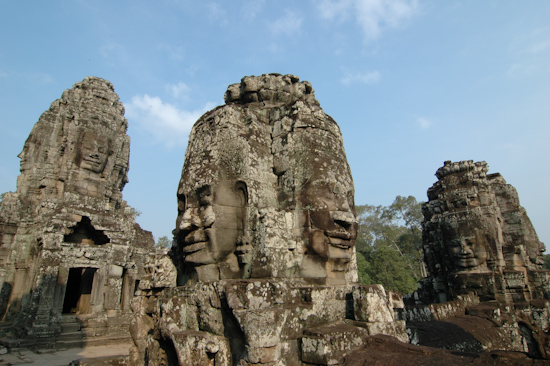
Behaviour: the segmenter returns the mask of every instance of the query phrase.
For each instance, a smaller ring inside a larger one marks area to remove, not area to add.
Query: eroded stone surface
[[[141,229],[135,221],[130,208],[122,198],[122,189],[127,182],[130,137],[126,134],[127,125],[122,104],[111,83],[100,78],[88,77],[63,93],[40,118],[33,128],[19,156],[21,160],[21,174],[18,178],[16,192],[5,194],[0,211],[0,281],[3,293],[0,313],[4,321],[13,321],[16,335],[37,346],[65,341],[55,337],[69,328],[76,333],[66,341],[76,341],[83,336],[107,336],[129,338],[130,305],[136,281],[143,275],[147,252],[151,250],[153,243],[152,234]]]
[[[429,274],[420,284],[418,292],[410,300],[418,305],[407,309],[407,318],[414,321],[441,320],[457,325],[477,339],[485,350],[499,350],[527,352],[533,357],[548,357],[546,332],[550,330],[546,317],[550,292],[549,272],[542,269],[544,245],[540,242],[524,208],[520,206],[517,191],[499,174],[488,174],[488,165],[484,162],[463,161],[455,163],[448,161],[435,173],[439,180],[428,191],[429,201],[423,205],[423,243],[426,262]],[[428,330],[430,325],[420,325],[418,329]],[[480,328],[486,319],[488,325]]]
[[[130,358],[132,365],[163,364],[173,361],[183,365],[260,365],[341,364],[346,354],[361,347],[366,337],[377,334],[389,334],[407,343],[405,323],[399,316],[404,306],[400,294],[387,293],[382,286],[358,285],[354,242],[358,231],[353,198],[354,189],[339,127],[320,107],[310,84],[290,75],[271,74],[243,78],[240,84],[230,85],[225,95],[226,104],[202,115],[192,129],[178,191],[178,214],[172,255],[178,269],[178,286],[160,291],[140,285],[144,295],[133,300],[137,315],[132,327],[134,343]]]
[[[308,82],[300,82],[297,76],[270,74],[257,77],[244,77],[240,84],[231,85],[226,93],[226,104],[203,115],[192,129],[178,192],[179,212],[176,229],[177,251],[182,284],[189,278],[204,281],[233,278],[305,278],[318,279],[324,282],[343,284],[356,281],[355,239],[357,222],[353,200],[354,191],[352,178],[343,147],[343,140],[338,126],[320,107]]]

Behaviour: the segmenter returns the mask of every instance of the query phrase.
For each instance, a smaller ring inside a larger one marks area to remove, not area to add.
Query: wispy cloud
[[[510,65],[507,70],[507,76],[514,78],[523,78],[532,76],[540,72],[547,72],[548,68],[548,64],[547,60],[550,53],[550,27],[538,28],[522,34],[519,34],[512,39],[509,47],[516,58],[516,62]]]
[[[349,85],[353,83],[372,84],[376,83],[381,79],[381,74],[377,71],[371,71],[373,72],[362,73],[358,73],[354,74],[348,73],[341,79],[341,83],[345,85]]]
[[[270,30],[276,35],[283,34],[289,36],[293,35],[299,32],[301,28],[303,19],[300,15],[290,10],[286,10],[285,15],[278,19],[272,22],[268,23]]]
[[[176,61],[181,61],[184,59],[185,53],[183,47],[179,46],[173,46],[169,44],[162,43],[160,44],[159,44],[157,48],[161,51],[166,52],[169,56],[172,59]]]
[[[32,84],[48,84],[54,82],[55,80],[50,74],[39,72],[35,72],[28,75],[27,74],[28,81],[29,79]]]
[[[219,24],[220,25],[225,26],[229,24],[229,22],[227,18],[227,14],[225,10],[222,6],[221,4],[212,2],[206,4],[206,7],[208,11],[208,15],[211,21]]]
[[[166,90],[171,94],[173,98],[177,99],[186,100],[188,97],[191,89],[184,83],[180,82],[176,84],[170,84],[166,86]]]
[[[431,121],[425,118],[421,117],[420,117],[416,119],[416,124],[422,129],[429,129],[433,124]]]
[[[321,0],[317,6],[320,17],[327,20],[345,21],[351,18],[356,22],[363,31],[364,39],[368,41],[376,39],[380,37],[384,29],[398,27],[417,13],[418,9],[418,0]]]
[[[528,33],[518,35],[511,40],[510,48],[517,53],[532,54],[540,54],[550,50],[550,27],[545,27],[539,28],[533,30]]]
[[[181,146],[186,146],[189,131],[198,118],[205,112],[213,107],[213,103],[209,103],[199,110],[189,111],[179,108],[175,105],[163,101],[158,97],[152,97],[146,94],[141,96],[134,96],[129,103],[125,103],[126,111],[126,117],[131,121],[135,121],[140,130],[153,136],[159,142],[168,147]]]
[[[535,69],[533,65],[525,64],[521,64],[517,63],[519,64],[514,64],[509,67],[507,71],[507,75],[513,78],[519,78],[523,77],[528,76],[533,73],[534,69]]]
[[[127,50],[124,45],[113,42],[108,43],[103,45],[100,49],[100,54],[107,62],[111,64],[115,61],[120,62],[127,62],[129,59]]]
[[[248,21],[253,20],[262,10],[265,4],[265,0],[246,0],[242,6],[242,8],[241,13],[244,19]]]

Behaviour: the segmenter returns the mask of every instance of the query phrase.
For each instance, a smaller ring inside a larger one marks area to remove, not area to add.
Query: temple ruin
[[[549,358],[548,340],[550,305],[550,293],[549,272],[543,269],[542,254],[546,247],[540,242],[524,208],[520,205],[517,192],[499,173],[488,174],[488,163],[468,161],[454,162],[447,161],[436,173],[438,180],[428,191],[429,201],[423,205],[423,246],[429,274],[421,283],[419,289],[409,303],[417,305],[408,309],[409,319],[413,320],[413,333],[418,336],[417,343],[427,345],[443,332],[448,332],[451,326],[458,327],[458,331],[464,332],[466,338],[446,344],[445,348],[456,349],[461,347],[476,351],[501,350],[524,352],[535,358]]]
[[[143,264],[146,254],[152,250],[154,245],[151,233],[141,229],[134,219],[131,209],[122,198],[122,190],[128,179],[130,138],[126,133],[127,125],[122,104],[111,83],[103,79],[88,77],[63,93],[40,118],[33,128],[19,156],[21,173],[17,181],[17,192],[4,194],[0,212],[0,285],[1,289],[0,312],[4,332],[15,338],[11,345],[38,348],[79,346],[85,343],[126,341],[129,337],[129,326],[132,315],[130,304],[136,285],[143,276]]]
[[[247,77],[227,88],[224,104],[204,114],[192,128],[178,187],[173,246],[169,251],[154,248],[153,236],[135,223],[135,212],[122,198],[122,190],[128,180],[130,142],[123,106],[109,81],[89,76],[68,90],[39,118],[23,147],[17,192],[4,195],[0,208],[0,344],[12,348],[63,348],[131,341],[130,356],[100,361],[111,365],[344,365],[420,363],[428,365],[550,364],[550,272],[543,269],[542,245],[513,187],[498,174],[489,174],[486,162],[446,162],[436,173],[438,180],[428,191],[428,201],[423,206],[423,247],[428,276],[421,281],[418,291],[406,298],[379,285],[358,284],[355,244],[357,229],[353,181],[338,124],[321,109],[311,84],[293,75],[267,74]]]
[[[196,123],[191,132],[178,192],[178,214],[172,255],[178,271],[178,287],[143,292],[133,301],[139,312],[132,335],[135,343],[130,359],[132,365],[173,363],[210,365],[341,364],[345,355],[357,348],[371,335],[388,334],[406,342],[405,322],[398,315],[403,303],[400,295],[386,291],[380,285],[368,286],[358,284],[354,244],[357,233],[353,183],[338,125],[324,113],[315,97],[311,84],[291,75],[268,74],[256,77],[246,77],[238,84],[230,85],[225,95],[226,104],[203,115]]]

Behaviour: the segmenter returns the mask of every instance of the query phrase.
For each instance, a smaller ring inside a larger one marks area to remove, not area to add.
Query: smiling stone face
[[[239,182],[235,184],[225,182],[214,186],[206,185],[187,193],[187,201],[179,227],[182,250],[185,256],[185,263],[194,267],[202,281],[207,281],[220,279],[220,268],[226,277],[239,278],[239,266],[235,252],[244,232],[244,227],[246,200],[245,186]]]
[[[21,160],[20,165],[21,174],[18,180],[18,192],[36,204],[42,200],[51,198],[60,199],[66,193],[74,193],[88,197],[107,198],[113,208],[120,207],[122,199],[122,190],[128,179],[130,137],[126,134],[128,123],[124,116],[124,108],[111,83],[97,77],[88,77],[64,92],[61,98],[52,103],[49,110],[45,111],[33,128],[19,156]]]
[[[98,174],[103,172],[109,156],[112,152],[112,141],[111,137],[98,131],[85,131],[82,137],[82,141],[80,150],[77,154],[77,159],[80,160],[80,167]]]
[[[476,227],[472,223],[464,222],[459,224],[457,228],[452,228],[443,232],[453,261],[457,268],[462,269],[474,269],[485,265],[488,256],[489,246],[489,241],[486,233],[483,229]]]
[[[354,191],[352,178],[345,154],[340,130],[335,121],[323,112],[315,98],[310,84],[294,76],[270,74],[257,77],[245,77],[240,84],[231,85],[226,94],[226,105],[208,112],[197,121],[191,132],[178,193],[178,217],[175,230],[180,270],[187,278],[206,281],[228,278],[303,278],[342,284],[356,281],[355,241],[357,233],[357,223],[353,199]]]
[[[353,203],[353,190],[341,190],[329,185],[322,184],[317,186],[306,187],[303,197],[302,206],[307,208],[306,214],[309,220],[307,229],[304,233],[306,237],[307,256],[302,268],[302,274],[306,277],[316,277],[316,272],[309,268],[311,262],[322,266],[326,277],[337,281],[345,281],[345,277],[349,263],[355,260],[354,246],[357,233],[357,221]]]

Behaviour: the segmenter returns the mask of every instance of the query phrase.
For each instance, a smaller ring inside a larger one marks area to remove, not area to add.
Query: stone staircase
[[[10,331],[11,323],[0,322],[0,349],[5,347],[11,352],[17,352],[21,350],[39,350],[45,352],[57,350],[64,350],[72,348],[83,348],[86,346],[91,346],[110,345],[131,343],[132,341],[129,331],[129,315],[125,315],[114,317],[91,317],[65,314],[61,316],[60,322],[55,328],[49,327],[42,328],[38,327],[33,328],[34,336],[28,337],[24,339],[18,339],[14,338]],[[0,362],[0,366],[4,365]]]
[[[61,328],[61,333],[56,337],[55,342],[55,349],[79,348],[84,346],[84,333],[82,330],[82,324],[78,317],[74,315],[63,315],[60,322]]]

